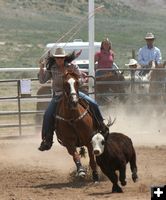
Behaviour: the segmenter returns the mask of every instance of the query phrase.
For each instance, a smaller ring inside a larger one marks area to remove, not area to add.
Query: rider
[[[83,76],[83,73],[79,70],[78,66],[72,64],[71,61],[72,60],[78,56],[77,54],[71,54],[71,56],[67,55],[63,49],[61,48],[57,48],[50,58],[49,56],[49,58],[45,61],[46,60],[40,60],[39,63],[40,70],[39,71],[38,76],[40,83],[44,83],[48,81],[50,79],[52,79],[52,81],[53,97],[46,110],[43,118],[42,133],[42,141],[40,146],[39,149],[41,151],[49,150],[51,148],[53,141],[53,136],[55,128],[54,112],[55,114],[58,101],[63,91],[63,82],[62,77],[66,68],[68,69],[72,69],[73,70],[81,76]],[[97,124],[98,130],[102,132],[103,134],[108,133],[109,130],[107,126],[103,123],[103,118],[96,102],[91,98],[85,94],[81,92],[79,92],[79,96],[87,101],[90,105],[90,109]],[[46,70],[45,68],[46,65]]]
[[[155,47],[153,43],[154,43],[155,37],[153,33],[147,33],[144,39],[146,40],[146,46],[143,47],[139,49],[138,56],[138,62],[142,69],[139,74],[141,76],[143,76],[147,74],[148,72],[149,74],[149,70],[144,70],[147,69],[151,68],[152,61],[154,61],[158,63],[156,64],[160,64],[162,59],[161,52],[159,48]]]

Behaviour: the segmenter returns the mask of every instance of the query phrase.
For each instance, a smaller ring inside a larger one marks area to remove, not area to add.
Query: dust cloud
[[[116,118],[115,122],[110,128],[110,132],[114,131],[123,133],[129,136],[132,140],[135,146],[143,146],[154,147],[159,146],[166,145],[166,136],[165,129],[166,131],[165,116],[165,112],[157,111],[152,107],[143,107],[141,110],[140,107],[134,109],[131,107],[125,107],[122,105],[116,106],[108,105],[100,108],[106,121],[110,115],[112,119]],[[71,156],[68,153],[66,149],[57,143],[56,137],[54,137],[54,143],[52,148],[48,151],[44,152],[39,152],[38,148],[41,141],[40,134],[38,134],[32,137],[26,137],[14,139],[0,139],[0,152],[1,150],[0,159],[0,164],[7,163],[11,166],[20,166],[28,168],[35,167],[37,171],[38,169],[51,170],[49,169],[56,170],[60,173],[68,174],[76,168]],[[83,164],[88,164],[88,158],[83,159]]]
[[[0,164],[1,162],[8,163],[10,167],[11,166],[22,166],[23,169],[28,167],[30,168],[35,166],[36,170],[41,169],[49,170],[53,169],[60,173],[70,173],[75,168],[74,163],[71,156],[68,153],[66,149],[58,144],[55,138],[55,143],[54,143],[52,148],[48,151],[42,152],[38,150],[41,140],[38,135],[33,137],[18,139],[19,138],[12,140],[0,140],[0,149],[1,153],[0,158]]]
[[[140,146],[149,146],[166,145],[166,124],[165,122],[166,112],[163,111],[163,109],[159,108],[156,109],[152,106],[133,107],[129,106],[128,107],[121,105],[113,107],[112,105],[101,108],[107,121],[110,115],[112,120],[116,117],[116,120],[114,124],[110,127],[110,132],[116,131],[121,132],[127,135],[131,138],[135,145]]]

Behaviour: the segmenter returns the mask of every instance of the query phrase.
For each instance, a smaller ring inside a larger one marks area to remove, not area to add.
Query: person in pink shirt
[[[107,38],[103,40],[101,44],[100,51],[98,52],[96,52],[95,57],[95,63],[97,63],[96,68],[95,66],[96,72],[96,76],[105,74],[105,73],[109,71],[104,71],[104,70],[102,71],[103,68],[112,68],[114,60],[114,53],[112,49],[112,45],[110,40]],[[99,70],[100,69],[102,70]]]

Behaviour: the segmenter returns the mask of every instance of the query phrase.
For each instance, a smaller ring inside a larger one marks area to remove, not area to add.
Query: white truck
[[[77,52],[79,52],[81,49],[82,51],[78,58],[76,58],[73,62],[73,63],[78,65],[80,69],[88,73],[89,63],[89,42],[84,42],[80,39],[76,39],[72,42],[64,43],[48,43],[46,46],[46,50],[52,49],[51,50],[52,53],[56,47],[57,48],[60,47],[64,49],[66,53],[70,53],[75,50]],[[100,50],[101,42],[94,42],[94,46],[95,50],[94,51],[96,52]]]
[[[54,50],[56,48],[60,47],[64,49],[67,53],[71,53],[74,49],[77,53],[79,50],[83,50],[82,51],[81,55],[75,60],[88,60],[89,58],[89,42],[84,42],[80,39],[77,39],[72,42],[64,43],[48,43],[46,46],[47,51],[49,49]],[[101,42],[94,42],[94,46],[95,50],[94,50],[95,52],[100,50]]]
[[[63,48],[66,52],[67,53],[71,53],[74,49],[77,52],[81,50],[83,50],[82,51],[79,57],[74,60],[73,63],[78,65],[80,69],[85,70],[83,71],[88,72],[89,64],[89,42],[84,42],[80,39],[76,39],[72,42],[64,43],[48,43],[46,46],[46,50],[51,50],[51,52],[55,51],[53,50],[59,47]],[[94,42],[94,52],[100,51],[101,43],[102,42]],[[118,69],[118,67],[114,62],[113,67],[114,69]],[[107,70],[108,72],[108,69]]]

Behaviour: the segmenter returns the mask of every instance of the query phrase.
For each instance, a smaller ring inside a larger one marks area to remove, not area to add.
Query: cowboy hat
[[[56,48],[58,49],[54,50],[56,52],[52,53],[53,58],[54,57],[66,57],[66,54],[64,49],[62,48]]]
[[[137,65],[137,61],[134,59],[130,59],[128,64],[124,64],[127,66]]]
[[[155,39],[155,37],[153,33],[147,33],[144,39],[146,40],[151,39]]]

